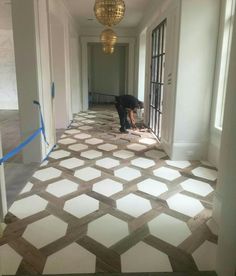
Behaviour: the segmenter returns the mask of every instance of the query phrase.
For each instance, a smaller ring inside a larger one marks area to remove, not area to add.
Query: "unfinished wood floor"
[[[120,135],[117,114],[111,110],[103,111],[96,110],[76,115],[70,129],[66,130],[58,142],[58,146],[51,154],[49,160],[38,169],[12,205],[6,218],[7,227],[0,241],[0,250],[3,274],[55,274],[109,272],[154,272],[214,270],[217,239],[216,233],[211,221],[213,197],[217,174],[216,170],[207,162],[195,161],[170,161],[150,132],[132,132]]]

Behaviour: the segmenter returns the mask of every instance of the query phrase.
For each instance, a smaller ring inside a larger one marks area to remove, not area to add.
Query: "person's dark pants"
[[[127,118],[127,112],[125,108],[121,105],[118,103],[115,104],[115,105],[119,116],[121,128],[120,129],[121,132],[125,132],[127,130],[125,129],[130,129],[130,124]]]

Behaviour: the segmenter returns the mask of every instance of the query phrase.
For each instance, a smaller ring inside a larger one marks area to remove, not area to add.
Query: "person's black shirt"
[[[134,110],[134,109],[139,107],[139,100],[133,96],[131,95],[123,95],[121,96],[117,96],[116,99],[117,103],[118,103],[124,107],[124,108],[128,108]]]

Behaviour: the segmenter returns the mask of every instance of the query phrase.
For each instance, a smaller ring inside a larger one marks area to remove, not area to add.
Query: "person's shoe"
[[[127,134],[128,133],[129,133],[126,129],[122,128],[120,128],[120,132],[123,133]]]

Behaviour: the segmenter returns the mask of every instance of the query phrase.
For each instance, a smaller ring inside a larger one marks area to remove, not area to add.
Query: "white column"
[[[218,276],[234,276],[236,271],[236,143],[236,110],[235,106],[236,102],[236,77],[235,79],[236,71],[236,19],[234,24],[232,40],[232,44],[229,69],[229,73],[227,85],[224,119],[222,136],[218,182],[217,192],[220,196],[220,201],[215,211],[220,211],[219,232],[217,263],[217,272]]]
[[[7,212],[7,206],[6,189],[5,181],[4,168],[4,164],[0,165],[0,223],[2,223]],[[2,149],[1,132],[0,135],[0,159],[1,159],[3,154],[2,153]]]

